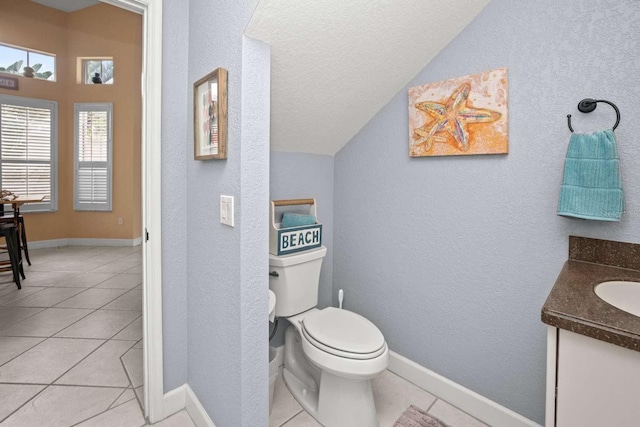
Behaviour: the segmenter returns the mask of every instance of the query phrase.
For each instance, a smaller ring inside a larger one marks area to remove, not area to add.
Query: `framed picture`
[[[194,160],[221,159],[227,159],[227,70],[218,68],[194,83]]]

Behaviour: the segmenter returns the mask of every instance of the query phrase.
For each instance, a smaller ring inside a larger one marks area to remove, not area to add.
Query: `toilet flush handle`
[[[279,277],[279,275],[277,271],[273,271],[269,273],[270,276],[275,277]]]

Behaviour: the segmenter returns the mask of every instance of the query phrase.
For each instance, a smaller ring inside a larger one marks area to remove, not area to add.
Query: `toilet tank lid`
[[[321,246],[320,248],[298,252],[293,254],[280,256],[269,254],[269,265],[275,267],[286,267],[311,261],[325,257],[327,250],[325,246]]]
[[[372,322],[358,314],[347,310],[329,307],[306,315],[302,322],[306,332],[319,342],[329,347],[346,352],[364,354],[376,352],[385,345],[384,336]]]

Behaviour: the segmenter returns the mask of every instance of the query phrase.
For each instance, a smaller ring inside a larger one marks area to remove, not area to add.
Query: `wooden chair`
[[[28,265],[32,265],[31,264],[29,256],[25,224],[24,223],[24,218],[21,214],[18,215],[17,230],[18,236],[20,240],[19,242],[20,248],[24,253]],[[0,224],[16,223],[14,213],[13,211],[4,211],[4,205],[0,203]]]
[[[4,237],[6,242],[6,250],[9,256],[9,261],[0,261],[0,271],[12,271],[14,281],[19,289],[21,289],[20,276],[25,277],[21,267],[21,261],[19,257],[19,244],[16,229],[16,225],[12,222],[10,223],[0,223],[0,237]]]

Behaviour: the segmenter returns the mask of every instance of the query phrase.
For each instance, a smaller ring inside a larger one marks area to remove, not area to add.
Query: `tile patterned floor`
[[[444,401],[430,394],[389,371],[385,371],[382,375],[372,381],[374,398],[381,427],[392,427],[394,423],[408,407],[412,404],[422,409],[451,427],[487,427],[485,424],[467,414]],[[270,418],[270,427],[323,427],[317,421],[306,412],[302,408],[289,392],[280,374],[277,379],[275,385],[273,409]]]
[[[31,251],[32,267],[25,266],[26,279],[22,283],[23,289],[18,291],[9,273],[0,274],[0,426],[5,427],[53,426],[138,427],[146,425],[141,408],[142,394],[142,326],[141,247],[64,247]],[[155,425],[165,427],[188,427],[194,425],[186,412],[182,411]]]

